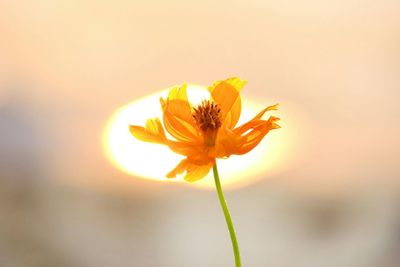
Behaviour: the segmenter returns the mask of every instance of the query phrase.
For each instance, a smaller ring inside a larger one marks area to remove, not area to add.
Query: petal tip
[[[280,105],[278,102],[277,104],[275,104],[269,107],[269,110],[278,110]]]
[[[198,180],[189,179],[191,178],[186,178],[186,177],[185,175],[184,180],[189,183],[194,183],[196,181]]]
[[[136,129],[137,130],[139,128],[144,128],[139,126],[133,125],[129,125],[129,130],[132,135],[134,135]]]

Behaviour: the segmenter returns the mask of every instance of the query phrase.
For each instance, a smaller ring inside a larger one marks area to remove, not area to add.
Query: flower
[[[249,121],[238,127],[235,127],[241,114],[241,104],[240,91],[247,82],[236,78],[229,78],[222,81],[218,81],[208,88],[210,99],[204,100],[196,107],[192,106],[188,101],[186,92],[187,88],[186,84],[171,89],[166,99],[160,98],[163,115],[163,124],[167,132],[176,140],[170,140],[166,135],[160,120],[156,118],[147,120],[145,127],[130,125],[129,129],[132,135],[138,139],[143,141],[156,143],[168,146],[172,151],[185,157],[176,167],[167,174],[167,178],[173,178],[180,174],[185,173],[184,180],[191,182],[196,181],[206,176],[215,163],[216,158],[227,158],[231,155],[241,155],[250,151],[259,144],[264,137],[270,130],[280,128],[276,122],[280,119],[271,115],[267,120],[261,119],[266,111],[276,110],[278,105],[268,106]]]

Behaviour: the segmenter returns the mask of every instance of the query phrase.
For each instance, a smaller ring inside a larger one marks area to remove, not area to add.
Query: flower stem
[[[235,266],[237,267],[241,267],[241,261],[239,248],[235,232],[230,214],[225,200],[220,181],[216,162],[215,162],[213,167],[213,171],[215,183],[219,199],[225,218],[227,224],[231,239],[234,254],[235,260]]]

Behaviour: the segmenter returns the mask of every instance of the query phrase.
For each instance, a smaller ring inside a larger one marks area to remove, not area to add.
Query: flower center
[[[221,121],[220,116],[221,110],[218,105],[211,101],[207,100],[203,100],[202,103],[197,106],[197,108],[194,108],[193,117],[197,126],[201,129],[204,133],[210,131],[208,130],[214,131],[221,127]]]

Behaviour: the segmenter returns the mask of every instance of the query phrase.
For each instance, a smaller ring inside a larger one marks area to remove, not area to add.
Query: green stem
[[[241,261],[239,248],[235,232],[230,214],[225,200],[220,181],[216,161],[213,167],[213,169],[214,179],[219,199],[225,218],[229,231],[235,258],[235,266],[237,267],[241,267]]]

